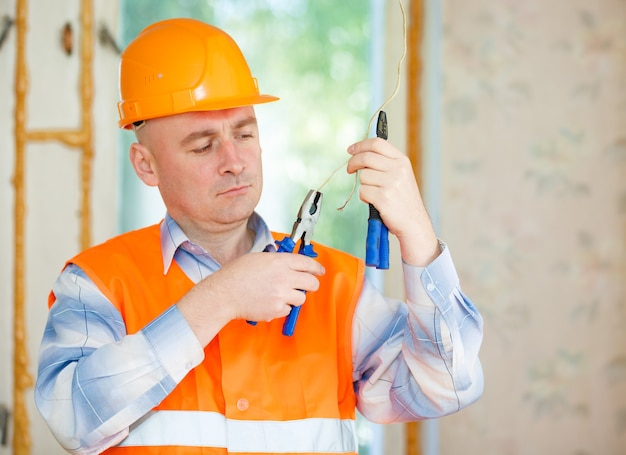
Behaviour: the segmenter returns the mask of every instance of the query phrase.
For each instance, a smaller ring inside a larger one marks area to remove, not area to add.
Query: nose
[[[219,171],[221,175],[229,173],[236,175],[240,174],[245,167],[245,163],[237,149],[231,140],[225,139],[220,145],[219,154],[221,159]]]

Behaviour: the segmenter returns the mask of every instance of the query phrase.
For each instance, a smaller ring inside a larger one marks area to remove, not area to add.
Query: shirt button
[[[431,282],[427,284],[426,289],[429,291],[433,291],[435,288],[435,284]]]
[[[247,399],[243,398],[242,398],[237,401],[237,408],[241,411],[246,411],[249,407],[249,403]]]

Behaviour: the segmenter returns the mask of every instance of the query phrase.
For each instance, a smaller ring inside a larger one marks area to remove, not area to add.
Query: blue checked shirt
[[[191,369],[203,361],[203,349],[175,304],[137,334],[127,335],[124,322],[120,314],[81,269],[71,263],[60,275],[53,287],[56,301],[50,310],[40,349],[39,368],[35,391],[36,405],[57,439],[64,448],[76,454],[95,454],[121,441],[128,435],[129,427],[166,397]],[[353,323],[353,375],[359,411],[370,420],[387,423],[438,417],[455,412],[475,401],[483,391],[483,374],[478,355],[482,339],[482,318],[472,303],[461,291],[458,277],[446,245],[441,243],[441,254],[427,268],[403,264],[407,302],[385,299],[366,279],[357,306]],[[170,216],[160,224],[164,275],[174,259],[193,282],[197,282],[219,269],[220,265],[201,247],[192,243]],[[261,217],[255,213],[248,225],[257,234],[251,251],[262,251],[274,243],[271,233]]]

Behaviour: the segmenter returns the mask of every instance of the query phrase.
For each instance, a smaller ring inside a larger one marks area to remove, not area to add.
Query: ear
[[[158,185],[158,175],[155,168],[154,158],[151,152],[143,145],[137,142],[131,144],[129,151],[129,158],[134,170],[137,175],[146,185],[154,187]]]

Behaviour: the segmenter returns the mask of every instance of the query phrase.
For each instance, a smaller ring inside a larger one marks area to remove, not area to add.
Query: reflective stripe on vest
[[[148,446],[170,446],[215,447],[225,448],[233,452],[262,453],[356,453],[358,448],[355,421],[326,418],[315,418],[287,421],[258,421],[226,419],[223,415],[213,412],[191,411],[152,411],[132,426],[129,436],[117,447]]]

